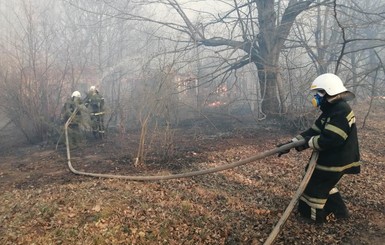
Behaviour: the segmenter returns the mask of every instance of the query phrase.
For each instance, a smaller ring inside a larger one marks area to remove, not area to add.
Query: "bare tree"
[[[334,1],[330,4],[325,6],[318,5],[315,11],[309,11],[297,20],[294,31],[295,37],[288,48],[293,49],[300,49],[305,48],[307,54],[313,66],[308,66],[305,59],[300,59],[300,62],[290,61],[300,67],[316,67],[315,72],[309,72],[314,76],[327,72],[331,72],[339,74],[347,84],[346,85],[358,95],[361,92],[359,88],[363,88],[365,77],[377,69],[370,64],[370,60],[374,57],[373,49],[381,49],[385,43],[384,42],[381,26],[384,20],[381,14],[384,5],[379,2],[374,2]],[[298,45],[295,40],[300,41]]]
[[[235,1],[231,2],[227,1],[221,1],[222,5],[227,6],[227,11],[215,17],[215,14],[206,14],[202,11],[202,15],[209,15],[214,18],[209,21],[199,23],[199,25],[195,24],[188,16],[187,11],[179,1],[173,0],[156,1],[156,2],[170,7],[175,10],[182,20],[183,24],[179,22],[170,22],[141,17],[144,20],[149,20],[163,26],[186,34],[192,40],[199,45],[203,45],[207,47],[226,47],[233,50],[230,54],[238,56],[235,58],[230,58],[228,49],[216,50],[219,53],[223,52],[223,57],[227,57],[222,64],[228,68],[221,70],[224,72],[239,68],[247,64],[252,63],[256,66],[258,71],[259,85],[262,97],[262,110],[269,115],[274,115],[279,113],[279,102],[283,96],[280,92],[281,81],[279,79],[279,59],[282,49],[297,16],[306,10],[310,8],[315,1],[301,1],[293,0],[287,1],[261,0],[242,2]],[[216,32],[212,32],[217,28],[224,31],[222,33]],[[244,51],[242,55],[237,51]]]
[[[144,163],[146,151],[152,145],[145,143],[156,135],[156,129],[159,127],[162,134],[155,143],[157,150],[163,150],[163,157],[167,159],[173,146],[173,130],[171,130],[171,125],[175,123],[178,105],[177,86],[175,82],[175,74],[172,61],[162,60],[158,61],[161,66],[161,69],[153,71],[145,68],[143,72],[143,79],[137,86],[134,98],[131,102],[136,104],[134,106],[136,109],[136,116],[140,124],[140,128],[141,132],[139,142],[136,160],[136,165]],[[152,135],[148,134],[153,130]]]
[[[61,102],[60,97],[63,86],[64,77],[67,70],[66,63],[61,63],[60,57],[61,43],[57,35],[60,31],[60,25],[53,22],[54,15],[52,1],[45,1],[46,6],[40,5],[28,0],[20,0],[7,16],[6,20],[9,27],[8,32],[14,39],[3,40],[3,57],[7,62],[2,64],[1,95],[1,105],[8,116],[12,121],[25,135],[28,141],[33,142],[39,142],[43,140],[47,140],[50,135],[55,129],[54,123],[59,115]]]

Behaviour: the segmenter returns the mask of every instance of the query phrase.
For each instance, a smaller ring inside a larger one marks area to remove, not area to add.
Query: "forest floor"
[[[0,139],[9,143],[0,150],[0,244],[244,244],[263,244],[289,203],[300,182],[310,155],[310,150],[299,153],[294,150],[280,158],[272,156],[231,169],[216,173],[188,178],[158,181],[130,181],[122,179],[88,177],[74,174],[68,168],[65,147],[20,145],[10,145],[12,138],[9,133]],[[115,136],[109,135],[106,139],[86,142],[76,149],[71,150],[71,163],[75,169],[87,172],[126,175],[168,175],[210,168],[240,160],[273,149],[277,143],[285,142],[296,134],[282,128],[276,123],[243,124],[238,122],[236,126],[231,122],[225,127],[206,130],[199,125],[184,127],[152,141],[150,145],[157,145],[148,150],[145,165],[135,167],[133,163],[137,148],[138,135],[133,133]],[[351,213],[349,220],[332,220],[323,224],[311,224],[301,218],[295,209],[276,239],[275,244],[362,244],[379,245],[385,244],[385,144],[384,107],[373,108],[362,129],[366,112],[355,108],[363,164],[361,174],[344,176],[338,187]]]

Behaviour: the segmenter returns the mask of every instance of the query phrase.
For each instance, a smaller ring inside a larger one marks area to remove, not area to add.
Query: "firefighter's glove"
[[[294,148],[299,152],[309,148],[309,142],[311,138],[310,136],[305,136],[304,139],[305,140],[304,144],[296,147]]]
[[[290,149],[284,151],[282,151],[278,153],[278,157],[282,157],[281,156],[290,152]],[[293,141],[287,141],[289,142],[281,143],[275,146],[279,147],[283,146],[287,144],[293,143]]]

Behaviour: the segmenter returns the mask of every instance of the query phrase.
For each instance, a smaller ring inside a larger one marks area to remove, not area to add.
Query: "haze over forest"
[[[289,119],[313,110],[309,101],[312,95],[309,91],[310,82],[318,75],[326,72],[337,73],[345,83],[346,87],[355,93],[358,101],[385,96],[383,56],[385,1],[288,1],[182,1],[170,0],[148,1],[26,0],[0,2],[0,50],[2,58],[0,62],[0,108],[4,116],[20,129],[30,143],[47,140],[60,125],[60,112],[63,104],[73,91],[78,90],[85,96],[89,86],[94,85],[104,94],[108,107],[109,127],[123,126],[123,131],[130,128],[141,129],[144,121],[164,125],[176,125],[180,122],[204,115],[215,110],[235,116],[241,113],[250,115],[258,121],[277,116]]]

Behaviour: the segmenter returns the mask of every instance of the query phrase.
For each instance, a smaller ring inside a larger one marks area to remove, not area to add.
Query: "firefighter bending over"
[[[318,76],[313,82],[310,89],[315,92],[312,102],[315,107],[319,107],[322,112],[321,114],[311,127],[294,138],[289,143],[299,140],[305,139],[305,144],[295,148],[299,151],[309,148],[319,151],[319,155],[315,169],[306,188],[299,201],[298,210],[302,216],[318,223],[327,221],[332,217],[339,219],[348,218],[349,216],[348,210],[336,186],[344,174],[358,174],[360,171],[360,157],[355,116],[347,101],[354,99],[355,95],[346,89],[341,79],[337,76],[333,74],[328,73]],[[279,156],[288,152],[290,151],[280,152]]]
[[[104,128],[104,99],[103,97],[96,88],[95,86],[91,86],[88,93],[86,98],[85,99],[85,104],[88,109],[90,113],[91,124],[92,132],[95,138],[103,138],[105,133]]]

